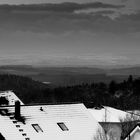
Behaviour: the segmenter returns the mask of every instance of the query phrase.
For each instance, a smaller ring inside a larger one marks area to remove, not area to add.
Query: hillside
[[[108,75],[140,75],[140,67],[132,67],[128,68],[122,68],[116,69],[118,68],[109,70],[107,72]]]
[[[62,86],[75,85],[85,83],[99,82],[103,82],[108,83],[112,80],[119,82],[126,80],[129,75],[134,75],[135,77],[139,77],[140,73],[140,67],[139,67],[112,69],[95,68],[89,67],[35,67],[28,65],[11,65],[6,66],[1,66],[0,69],[0,73],[3,74],[12,74],[24,76],[27,76],[35,80],[53,85],[54,86]]]
[[[41,93],[42,95],[43,93],[43,91],[48,88],[48,86],[44,84],[37,81],[35,81],[27,77],[19,76],[15,75],[1,74],[0,77],[0,91],[11,90],[13,90],[16,94],[23,102],[28,103],[36,102],[40,102],[39,100],[42,98],[39,98]],[[46,100],[47,102],[47,99]]]
[[[107,84],[103,82],[94,82],[90,84],[82,84],[71,86],[55,87],[51,87],[41,82],[35,81],[27,77],[12,75],[5,74],[1,74],[0,77],[0,91],[9,90],[13,90],[16,94],[25,104],[34,103],[50,103],[52,104],[68,102],[82,102],[88,107],[99,106],[103,105],[110,106],[120,109],[138,109],[140,106],[139,101],[140,103],[140,97],[139,93],[140,89],[140,78],[135,79],[131,76],[126,80],[122,82],[116,83],[118,82],[112,81]]]

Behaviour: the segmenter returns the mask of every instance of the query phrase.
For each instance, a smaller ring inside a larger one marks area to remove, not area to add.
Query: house
[[[96,106],[96,108],[88,109],[89,111],[92,115],[101,125],[104,129],[108,136],[112,137],[113,135],[113,140],[120,140],[121,138],[122,130],[121,119],[123,120],[128,114],[129,116],[129,113],[124,111],[120,110],[110,107],[106,106],[101,106],[103,107],[98,108],[100,107],[97,108]]]
[[[0,106],[0,137],[1,139],[10,140],[94,140],[97,134],[98,130],[100,130],[100,132],[104,132],[101,126],[100,125],[92,116],[88,111],[84,105],[80,103],[74,104],[63,104],[51,105],[45,104],[25,105],[21,103],[19,99],[14,105]],[[7,97],[9,92],[7,92]]]
[[[19,101],[21,105],[25,104],[17,97],[13,91],[7,90],[9,91],[0,91],[0,97],[4,97],[7,101],[8,99],[8,105],[14,105],[15,103],[15,101]]]
[[[125,140],[140,140],[140,124],[137,124],[127,135],[124,139]]]

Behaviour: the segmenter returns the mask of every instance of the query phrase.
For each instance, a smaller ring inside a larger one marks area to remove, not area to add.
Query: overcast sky
[[[81,3],[86,2],[92,2],[97,1],[95,0],[85,0],[87,1],[83,0],[1,0],[0,3],[5,4],[25,4],[29,3],[27,4],[34,3],[53,3],[68,2],[78,2],[80,3],[83,2]],[[114,5],[114,2],[117,3],[119,3],[117,2],[122,0],[104,0],[105,1],[111,3],[113,2]],[[100,0],[100,1],[104,1],[102,0]],[[99,0],[97,0],[98,2]]]
[[[62,4],[55,6],[56,0],[1,0],[0,3],[3,4],[19,4],[50,2],[54,3],[50,5],[47,5],[47,9],[40,8],[35,10],[32,7],[25,9],[18,8],[14,6],[10,12],[5,8],[4,12],[1,10],[0,17],[0,65],[9,64],[18,64],[53,65],[62,65],[60,66],[73,65],[75,66],[80,65],[84,66],[101,65],[133,65],[140,64],[140,15],[139,8],[140,4],[139,0],[99,0],[104,2],[97,5],[94,0],[89,0],[87,5],[83,0],[74,0],[75,4]],[[65,1],[63,0],[57,0],[57,3]],[[67,2],[73,2],[68,0],[67,0]],[[4,9],[2,6],[0,9]],[[78,4],[81,2],[83,4]]]

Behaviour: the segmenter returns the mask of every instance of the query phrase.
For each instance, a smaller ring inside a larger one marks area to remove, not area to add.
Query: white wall
[[[131,138],[131,140],[140,140],[140,130],[137,130]]]

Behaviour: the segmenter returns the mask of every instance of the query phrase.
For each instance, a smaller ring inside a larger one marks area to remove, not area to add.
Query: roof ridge
[[[35,106],[48,105],[64,105],[77,104],[84,104],[81,102],[62,102],[60,103],[55,103],[57,104],[53,103],[34,103],[19,105],[22,106]],[[16,105],[6,105],[4,106],[0,106],[1,107],[14,107]]]

